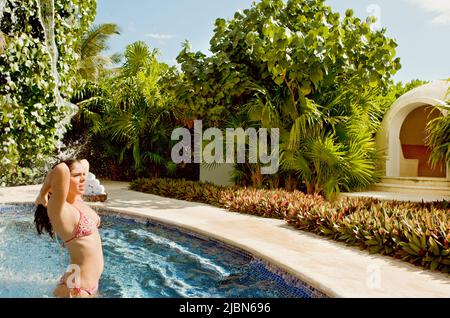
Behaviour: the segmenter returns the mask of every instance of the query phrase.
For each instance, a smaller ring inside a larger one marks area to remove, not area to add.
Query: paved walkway
[[[229,212],[225,210],[203,204],[181,201],[127,190],[128,183],[112,182],[104,182],[109,198],[107,202],[92,204],[134,215],[145,216],[158,221],[177,226],[206,235],[244,249],[265,260],[276,265],[329,295],[333,297],[450,297],[450,276],[442,273],[425,270],[395,259],[378,255],[371,255],[367,252],[327,239],[288,227],[284,221],[256,217],[248,215]],[[0,188],[0,203],[13,202],[33,202],[39,189],[38,185],[25,187]]]
[[[340,195],[351,197],[370,197],[383,200],[394,200],[403,201],[420,202],[424,201],[425,202],[433,202],[437,201],[450,200],[450,196],[438,195],[416,194],[393,193],[389,192],[377,191],[369,191],[365,192],[343,193]]]

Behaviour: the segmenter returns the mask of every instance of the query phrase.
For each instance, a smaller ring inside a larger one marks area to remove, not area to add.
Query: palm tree
[[[157,61],[158,50],[152,50],[143,42],[139,41],[127,46],[125,53],[125,63],[111,83],[110,88],[110,95],[111,105],[106,116],[106,130],[112,139],[123,145],[119,157],[122,162],[127,152],[131,152],[137,173],[150,170],[153,175],[158,175],[160,168],[164,168],[166,172],[173,173],[176,166],[167,159],[171,156],[169,146],[172,127],[172,116],[173,98],[170,93],[164,90],[162,83],[167,73],[173,71],[166,65]]]
[[[103,56],[102,53],[108,49],[107,42],[112,35],[116,34],[120,34],[118,26],[112,23],[105,23],[107,24],[94,25],[84,34],[77,48],[77,52],[80,56],[77,68],[77,73],[82,79],[89,80],[94,82],[98,80],[101,75],[103,75],[106,69],[116,63],[120,62],[120,55],[116,54],[111,56]]]
[[[300,98],[298,106],[294,105],[289,95],[282,91],[271,93],[262,86],[254,85],[251,89],[255,92],[255,97],[243,111],[249,113],[249,118],[258,125],[266,128],[275,127],[280,128],[280,155],[281,173],[285,181],[285,186],[289,191],[296,187],[296,179],[303,182],[308,193],[321,193],[329,197],[333,196],[341,191],[368,186],[377,179],[376,163],[377,155],[373,136],[381,120],[380,112],[384,109],[377,101],[377,92],[372,89],[365,89],[357,93],[347,90],[337,94],[328,100],[322,99],[322,105],[306,97]]]
[[[74,87],[74,92],[70,101],[79,107],[79,111],[71,120],[72,127],[65,136],[66,141],[70,141],[82,139],[87,139],[88,130],[93,134],[100,132],[103,127],[103,122],[101,118],[105,106],[108,102],[103,96],[103,91],[106,86],[101,83],[104,79],[109,67],[116,63],[120,62],[120,55],[116,54],[110,57],[102,55],[108,48],[107,41],[113,34],[119,34],[119,29],[117,25],[109,23],[92,26],[83,36],[77,47],[77,52],[79,56],[76,73]]]

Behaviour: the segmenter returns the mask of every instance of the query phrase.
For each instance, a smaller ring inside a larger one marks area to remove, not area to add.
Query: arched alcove
[[[402,96],[393,104],[383,120],[382,126],[377,135],[377,143],[378,147],[385,157],[385,177],[433,177],[450,179],[449,167],[445,165],[442,167],[430,168],[426,160],[429,155],[429,150],[424,145],[424,138],[426,138],[425,128],[427,123],[437,116],[444,116],[448,115],[448,105],[444,102],[449,98],[447,94],[450,86],[449,81],[437,81],[416,88]],[[439,105],[439,109],[435,108]]]
[[[402,154],[400,161],[400,177],[431,177],[446,178],[446,168],[443,162],[433,167],[430,165],[429,160],[431,152],[430,148],[426,146],[427,132],[426,128],[430,121],[442,115],[440,111],[430,105],[427,105],[416,108],[407,115],[400,129],[400,142]]]

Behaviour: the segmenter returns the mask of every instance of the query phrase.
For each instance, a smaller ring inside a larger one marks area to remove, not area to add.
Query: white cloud
[[[165,40],[170,39],[175,37],[174,35],[166,34],[161,34],[149,33],[145,35],[151,38],[161,40]]]
[[[434,13],[435,15],[431,22],[434,24],[450,24],[450,0],[403,0],[412,4],[418,6],[427,12]]]

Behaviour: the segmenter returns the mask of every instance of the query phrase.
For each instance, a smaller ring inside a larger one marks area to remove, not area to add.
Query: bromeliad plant
[[[216,206],[220,206],[224,203],[224,199],[223,195],[228,195],[229,188],[219,187],[209,183],[203,183],[192,181],[172,179],[146,179],[142,178],[133,181],[130,185],[130,189],[166,197],[182,200],[207,203]],[[228,192],[226,193],[220,193],[223,191]]]
[[[392,202],[386,202],[369,199],[345,199],[332,203],[325,203],[308,210],[300,209],[287,217],[287,222],[297,228],[308,231],[369,250],[372,253],[378,253],[395,257],[431,269],[438,269],[445,272],[450,272],[450,206],[447,202],[431,204]]]
[[[221,197],[224,207],[232,211],[266,217],[283,219],[288,215],[300,209],[308,210],[317,204],[321,204],[324,200],[320,195],[307,195],[299,191],[288,192],[283,190],[265,190],[249,188],[237,188],[226,192],[224,196]]]
[[[323,197],[316,195],[307,195],[299,191],[289,192],[282,190],[265,190],[250,188],[228,187],[222,187],[207,183],[203,183],[192,181],[169,179],[136,179],[130,185],[130,189],[162,196],[183,200],[197,202],[201,202],[228,209],[232,211],[273,218],[282,219],[291,213],[301,208],[306,209],[312,208],[316,204],[324,202]]]
[[[378,253],[401,259],[431,269],[450,273],[450,203],[445,201],[432,203],[417,203],[375,200],[371,199],[344,198],[331,202],[318,195],[308,195],[298,191],[289,192],[282,190],[266,190],[250,188],[226,187],[219,187],[211,184],[180,180],[160,179],[139,179],[131,182],[130,189],[177,199],[206,203],[232,211],[266,217],[284,219],[291,225],[297,228],[365,249],[372,253]]]

